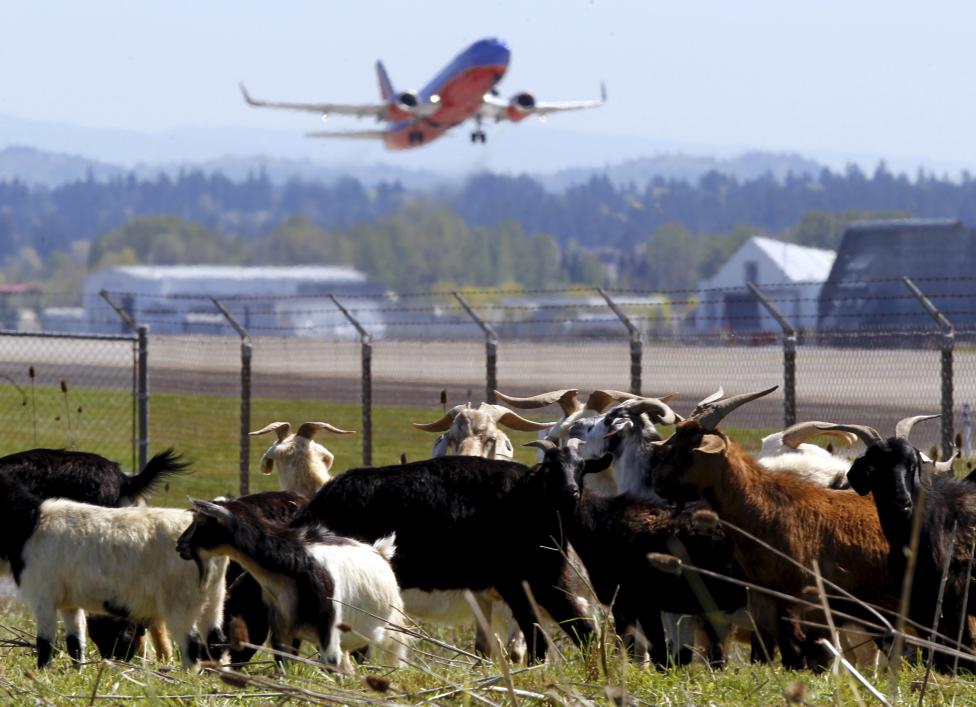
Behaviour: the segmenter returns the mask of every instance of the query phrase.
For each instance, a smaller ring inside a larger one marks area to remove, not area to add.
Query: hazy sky
[[[382,57],[398,89],[419,88],[469,42],[484,36],[499,36],[512,47],[512,64],[500,88],[503,96],[528,88],[540,99],[594,98],[605,79],[611,98],[602,110],[550,118],[547,124],[571,131],[634,136],[700,148],[796,150],[818,157],[873,156],[976,165],[976,54],[972,48],[976,2],[835,1],[613,2],[607,0],[370,2],[366,0],[294,2],[84,0],[68,2],[35,0],[0,4],[0,115],[92,126],[157,131],[183,126],[275,128],[300,133],[322,127],[314,115],[249,109],[241,101],[236,82],[243,79],[256,96],[288,100],[373,100],[378,96],[372,62]],[[328,122],[334,128],[356,127],[354,120],[337,118]]]

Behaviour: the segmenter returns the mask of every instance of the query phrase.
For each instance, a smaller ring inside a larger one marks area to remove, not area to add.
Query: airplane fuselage
[[[417,94],[422,102],[429,102],[433,96],[439,97],[438,108],[434,113],[418,120],[405,120],[391,124],[384,136],[385,146],[392,150],[411,148],[426,144],[439,137],[449,129],[470,119],[478,110],[485,94],[490,92],[506,73],[510,59],[511,52],[503,42],[495,39],[487,39],[476,42],[460,54]]]

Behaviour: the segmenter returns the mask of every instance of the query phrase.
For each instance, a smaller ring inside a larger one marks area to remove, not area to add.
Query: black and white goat
[[[486,590],[494,587],[509,606],[527,639],[530,658],[541,661],[546,647],[534,629],[536,619],[522,583],[527,583],[539,605],[577,642],[582,642],[592,630],[576,597],[572,573],[566,558],[567,543],[556,504],[563,487],[537,468],[529,468],[516,462],[457,456],[386,467],[353,469],[327,483],[297,515],[292,525],[323,524],[335,532],[369,542],[396,532],[398,551],[391,563],[403,590]],[[407,614],[415,615],[408,592],[404,594]]]
[[[190,523],[192,515],[186,510],[143,507],[127,508],[107,508],[61,499],[43,500],[10,475],[0,474],[0,558],[9,564],[22,599],[32,611],[37,623],[38,666],[43,667],[50,661],[59,611],[65,623],[69,656],[78,663],[83,659],[85,636],[85,612],[108,615],[148,624],[166,623],[180,647],[184,666],[190,666],[200,655],[198,628],[206,634],[210,647],[223,642],[221,626],[226,560],[222,558],[194,564],[182,561],[173,549],[178,538]]]
[[[725,663],[724,636],[728,623],[725,614],[745,608],[746,592],[738,586],[712,579],[670,574],[653,567],[646,559],[650,553],[679,554],[696,566],[727,576],[737,575],[732,547],[723,529],[715,523],[696,522],[695,513],[709,509],[703,501],[680,508],[624,494],[613,497],[604,497],[583,488],[585,474],[600,473],[610,460],[584,461],[578,451],[579,440],[571,439],[561,448],[548,440],[528,443],[545,451],[543,466],[545,472],[562,481],[564,488],[560,507],[570,541],[582,560],[598,599],[612,608],[617,633],[633,648],[633,637],[638,621],[650,644],[651,660],[658,665],[666,665],[669,659],[661,611],[702,617],[710,640],[709,660],[714,665]],[[687,652],[678,652],[679,663],[691,660]]]
[[[227,636],[235,635],[234,624],[240,621],[247,630],[247,643],[261,645],[267,640],[270,630],[269,607],[264,598],[261,586],[254,577],[236,562],[231,561],[228,565],[226,576],[226,589],[223,630]],[[248,505],[268,521],[287,525],[297,511],[308,501],[306,497],[286,491],[270,491],[243,496],[236,499],[239,503]],[[246,646],[235,646],[233,641],[229,650],[232,664],[244,664],[252,658],[257,650]],[[231,499],[221,498],[214,501],[223,501]]]
[[[189,466],[171,448],[153,456],[139,474],[133,476],[125,475],[118,463],[97,454],[71,450],[42,448],[18,452],[0,458],[0,472],[18,480],[33,494],[43,499],[59,498],[108,507],[144,505],[150,494],[159,484],[176,475],[185,473]],[[129,660],[135,655],[146,632],[146,627],[119,618],[92,616],[87,626],[90,637],[102,656],[122,660]],[[150,628],[157,656],[167,661],[171,656],[170,643],[164,626],[156,625]]]
[[[294,528],[270,520],[245,502],[221,500],[212,502],[190,499],[195,510],[193,522],[178,539],[177,548],[183,558],[199,561],[216,556],[229,557],[246,569],[258,582],[269,605],[273,645],[280,650],[289,650],[295,638],[317,643],[322,662],[338,669],[344,667],[344,652],[369,646],[371,656],[397,664],[404,656],[405,644],[390,628],[402,619],[403,607],[398,585],[389,563],[395,553],[395,539],[393,533],[368,544],[334,534],[317,525]]]
[[[971,549],[976,538],[976,485],[944,475],[931,474],[920,452],[909,443],[907,437],[915,421],[926,418],[908,418],[897,425],[895,436],[885,440],[875,429],[864,426],[847,426],[843,428],[858,435],[868,446],[864,454],[854,462],[848,474],[851,487],[861,495],[872,493],[882,530],[890,545],[888,564],[890,577],[900,585],[891,589],[897,593],[906,571],[914,517],[921,513],[919,543],[913,578],[909,616],[922,626],[932,626],[944,567],[949,562],[941,615],[937,620],[937,633],[931,640],[953,647],[961,634],[963,650],[976,651],[976,639],[970,623],[962,613],[964,605],[968,605],[967,615],[976,612],[976,595],[972,583],[966,584]],[[952,670],[954,657],[937,651],[933,664],[939,671]],[[966,666],[971,670],[976,666],[975,656]]]

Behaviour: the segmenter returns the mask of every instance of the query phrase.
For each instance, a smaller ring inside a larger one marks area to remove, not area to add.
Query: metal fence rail
[[[740,410],[729,425],[773,430],[798,420],[817,419],[872,424],[887,435],[902,415],[943,412],[941,427],[918,428],[919,446],[937,444],[944,455],[952,448],[956,430],[963,430],[963,404],[976,404],[976,325],[953,326],[953,315],[970,322],[968,310],[947,308],[938,282],[900,282],[899,315],[852,320],[853,327],[822,329],[788,314],[796,302],[788,287],[753,284],[716,323],[693,318],[697,292],[637,293],[574,290],[518,294],[518,299],[492,292],[437,292],[374,300],[357,297],[198,299],[196,312],[209,305],[214,316],[183,322],[179,333],[149,334],[158,321],[128,321],[135,334],[122,336],[72,336],[0,331],[0,373],[9,385],[0,398],[9,447],[74,446],[120,457],[119,445],[135,443],[139,455],[149,447],[149,380],[156,400],[204,410],[214,422],[200,430],[197,416],[174,414],[153,423],[152,447],[193,445],[206,451],[208,465],[248,489],[251,461],[263,442],[247,437],[248,430],[291,415],[291,424],[320,419],[361,432],[363,464],[375,460],[374,407],[425,409],[402,414],[420,419],[445,405],[492,400],[494,389],[521,396],[561,388],[611,388],[653,395],[680,393],[674,404],[682,413],[720,386],[731,393],[780,385],[774,394]],[[88,389],[124,392],[113,408],[105,398],[88,398],[78,406],[84,413],[65,414]],[[31,382],[35,385],[31,414],[24,409]],[[976,301],[976,278],[971,291],[961,302]],[[63,378],[69,393],[58,390]]]

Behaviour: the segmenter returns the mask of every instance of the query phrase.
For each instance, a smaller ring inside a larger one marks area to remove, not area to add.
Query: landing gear
[[[413,130],[408,133],[408,141],[410,145],[418,144],[422,144],[424,141],[424,133],[420,130]]]
[[[485,145],[487,138],[486,134],[483,130],[477,129],[479,130],[472,131],[470,137],[472,144],[479,142]]]

